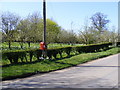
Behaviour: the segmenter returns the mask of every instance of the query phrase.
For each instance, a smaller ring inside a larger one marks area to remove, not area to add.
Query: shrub
[[[72,47],[65,47],[67,48],[63,48],[63,50],[69,57],[70,55],[71,50],[72,52]]]
[[[116,45],[118,47],[120,47],[120,42],[117,42]]]
[[[48,49],[47,52],[47,57],[48,55],[49,59],[52,59],[52,56],[56,59],[58,53],[59,53],[58,49]]]
[[[27,50],[27,53],[29,53],[30,61],[31,63],[32,61],[32,59],[34,54],[33,50]]]
[[[84,46],[78,46],[80,47],[76,47],[76,51],[80,53],[84,52],[85,48]]]
[[[64,50],[64,48],[60,48],[58,49],[57,49],[60,56],[62,59],[62,54]]]
[[[42,50],[36,49],[38,50],[35,50],[34,54],[37,58],[37,60],[40,60],[39,56],[40,58],[42,55]]]
[[[78,53],[76,52],[81,53],[96,52],[101,50],[105,50],[110,48],[108,47],[113,44],[111,43],[102,43],[100,44],[94,44],[82,46],[76,46],[75,48],[75,46],[60,48],[52,49],[48,49],[47,52],[47,57],[48,55],[49,59],[52,59],[53,56],[56,60],[57,56],[58,53],[62,59],[62,53],[64,52],[68,55],[66,56],[70,56],[70,53],[73,52]],[[29,50],[16,50],[2,51],[2,54],[3,58],[8,59],[12,65],[12,63],[13,63],[17,64],[15,63],[18,63],[18,59],[21,59],[21,62],[23,62],[23,58],[24,60],[25,58],[27,63],[28,61],[27,55],[29,58],[31,63],[34,55],[37,59],[38,61],[40,56],[41,58],[42,54],[42,50],[36,49],[32,49],[34,50],[27,49]],[[117,43],[119,46],[120,42]]]
[[[17,64],[15,63],[19,63],[18,62],[19,57],[23,63],[23,59],[25,58],[27,62],[26,53],[26,51],[20,50],[16,50],[18,51],[3,51],[2,53],[2,57],[9,60],[11,64],[13,63]]]
[[[42,56],[42,50],[38,49],[34,49],[32,50],[27,50],[27,54],[28,53],[30,58],[30,62],[32,62],[32,59],[34,55],[37,59],[37,60],[41,60],[38,58]]]

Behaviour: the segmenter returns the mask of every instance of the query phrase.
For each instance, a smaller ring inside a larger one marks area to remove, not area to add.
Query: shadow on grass
[[[48,64],[52,62],[56,63],[57,60],[60,60],[72,57],[72,56],[79,55],[77,54],[73,55],[70,55],[66,57],[53,59],[43,59],[37,60],[30,62],[20,62],[16,64],[8,64],[0,66],[1,67],[5,67],[16,66],[28,64],[34,64],[39,62],[43,63],[47,63]]]
[[[20,62],[16,64],[7,64],[0,67],[6,67],[19,65],[32,64],[34,64],[42,61],[38,60],[34,60],[36,61],[28,62]]]

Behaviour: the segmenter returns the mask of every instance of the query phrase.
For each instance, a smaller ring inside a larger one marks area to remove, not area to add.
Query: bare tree
[[[83,44],[88,44],[97,43],[98,41],[98,36],[99,32],[98,34],[99,31],[95,30],[92,26],[89,26],[89,22],[88,18],[85,18],[84,22],[85,20],[84,25],[79,32],[79,42]]]
[[[7,43],[8,41],[9,47],[10,49],[11,47],[11,43],[15,38],[15,31],[20,19],[21,18],[17,15],[13,13],[8,12],[4,12],[4,14],[3,12],[1,16],[2,22],[2,30],[3,34],[6,39]]]
[[[107,16],[102,13],[98,12],[94,14],[90,19],[92,20],[92,24],[94,28],[98,30],[100,33],[108,28],[105,26],[109,23],[109,19],[108,21]]]
[[[84,30],[85,31],[80,31],[79,34],[79,42],[85,44],[89,44],[98,43],[98,31],[95,30],[91,27],[86,27],[85,25]]]

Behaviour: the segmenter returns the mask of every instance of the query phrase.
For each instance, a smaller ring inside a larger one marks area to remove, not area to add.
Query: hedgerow
[[[120,47],[120,42],[115,43],[118,44],[116,46]]]
[[[102,43],[100,44],[95,44],[80,46],[76,46],[75,48],[75,46],[60,48],[52,49],[48,49],[47,52],[47,58],[48,56],[50,60],[51,59],[54,57],[56,60],[58,53],[60,56],[61,59],[62,57],[62,53],[66,53],[68,57],[69,55],[70,57],[71,52],[80,53],[96,52],[100,51],[101,50],[105,50],[110,48],[108,47],[112,45],[112,43]],[[25,58],[26,62],[32,62],[33,60],[33,56],[36,57],[37,60],[40,60],[40,58],[42,55],[42,50],[36,49],[32,49],[34,50],[16,50],[2,51],[2,56],[5,60],[8,59],[12,65],[13,64],[20,63],[18,62],[19,58],[21,61],[22,63]],[[118,44],[120,44],[119,42]]]

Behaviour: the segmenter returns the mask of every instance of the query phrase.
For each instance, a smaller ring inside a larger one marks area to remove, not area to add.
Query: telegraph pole
[[[45,44],[46,46],[46,0],[43,0],[43,17],[44,27],[43,40],[43,41]]]
[[[46,0],[43,0],[43,21],[44,25],[43,38],[43,42],[45,43],[45,47],[46,49],[44,50],[43,51],[43,57],[46,58],[47,56],[47,51],[46,53],[47,46],[46,39]]]

